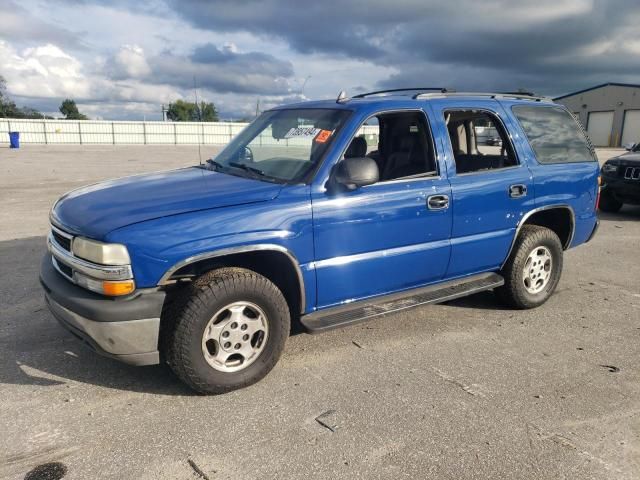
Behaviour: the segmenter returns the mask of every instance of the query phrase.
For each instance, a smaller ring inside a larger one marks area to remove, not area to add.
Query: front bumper
[[[52,314],[65,328],[78,337],[100,354],[133,365],[151,365],[159,363],[158,345],[161,313],[165,297],[165,292],[154,290],[137,292],[126,298],[108,298],[88,291],[71,283],[55,270],[50,254],[46,254],[41,264],[40,281],[45,291],[46,302]]]
[[[615,198],[624,203],[640,204],[640,180],[628,180],[617,177],[612,177],[604,175],[602,176],[603,181],[602,192],[606,191],[612,194]]]

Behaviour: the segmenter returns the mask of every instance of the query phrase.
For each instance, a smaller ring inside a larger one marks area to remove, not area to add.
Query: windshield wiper
[[[252,173],[257,175],[261,177],[271,177],[268,175],[263,171],[257,168],[249,166],[245,164],[236,162],[229,162],[229,166],[230,166],[244,170]]]
[[[213,159],[208,159],[207,158],[206,163],[212,166],[216,171],[221,171],[226,167],[219,162]]]

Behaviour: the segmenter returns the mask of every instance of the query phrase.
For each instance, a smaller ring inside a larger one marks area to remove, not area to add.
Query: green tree
[[[168,105],[167,118],[173,121],[195,121],[214,122],[219,120],[218,113],[214,104],[209,102],[202,102],[198,105],[194,103],[181,100],[178,100]]]
[[[65,99],[61,104],[59,108],[60,112],[65,115],[65,119],[72,120],[86,120],[87,116],[79,112],[78,108],[74,100],[70,99]]]
[[[0,75],[0,117],[9,118],[16,118],[16,114],[18,110],[15,103],[8,97],[7,92],[6,81],[3,76]]]
[[[29,107],[17,107],[14,101],[12,101],[7,92],[6,81],[3,76],[0,75],[0,117],[9,118],[52,118],[50,117],[45,117],[41,112]]]

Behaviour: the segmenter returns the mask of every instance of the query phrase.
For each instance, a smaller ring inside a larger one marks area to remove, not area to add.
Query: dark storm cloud
[[[28,45],[35,41],[53,43],[62,46],[82,49],[86,47],[77,34],[59,26],[42,20],[38,18],[28,11],[17,2],[9,0],[3,0],[0,4],[0,40],[10,41],[13,45]]]
[[[144,68],[131,68],[141,64],[141,52],[134,52],[133,58],[117,54],[108,61],[108,70],[111,78],[115,80],[135,79],[157,84],[164,84],[190,90],[194,85],[194,76],[198,87],[221,93],[248,93],[266,95],[282,95],[289,92],[289,79],[293,74],[293,68],[290,62],[281,60],[269,54],[258,52],[238,53],[232,45],[219,48],[209,43],[195,47],[191,55],[186,56],[167,51],[144,60],[146,65]],[[133,53],[130,49],[127,53]]]
[[[603,81],[640,81],[640,36],[637,29],[640,19],[637,0],[540,0],[533,2],[499,0],[446,2],[437,1],[330,1],[291,4],[288,0],[211,1],[207,0],[167,0],[175,11],[197,27],[219,31],[244,31],[284,40],[295,50],[305,53],[316,52],[367,60],[381,65],[395,67],[399,72],[383,82],[382,86],[389,86],[442,83],[460,88],[535,88],[544,93],[556,93]],[[637,42],[635,48],[626,48],[631,41]]]
[[[260,52],[253,52],[241,53],[236,51],[230,46],[219,48],[209,43],[204,45],[196,47],[189,59],[195,63],[208,65],[221,66],[240,69],[249,73],[261,73],[268,75],[287,77],[293,75],[293,69],[290,62],[280,60],[271,55]]]

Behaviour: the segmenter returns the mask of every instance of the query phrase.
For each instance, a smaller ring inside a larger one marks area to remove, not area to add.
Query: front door
[[[450,187],[446,178],[441,177],[427,118],[422,111],[391,112],[374,115],[373,125],[366,128],[367,134],[353,139],[343,156],[369,156],[378,162],[381,177],[378,183],[347,192],[333,193],[318,190],[312,194],[318,309],[338,304],[419,286],[440,280],[444,276],[449,261],[451,224]]]

